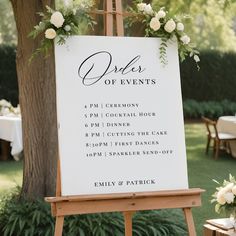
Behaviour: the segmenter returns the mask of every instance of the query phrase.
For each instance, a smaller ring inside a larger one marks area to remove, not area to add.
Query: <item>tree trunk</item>
[[[23,186],[21,196],[30,199],[42,198],[45,196],[54,196],[55,192],[57,153],[57,132],[56,109],[56,98],[54,60],[53,53],[46,59],[41,55],[36,58],[29,65],[29,59],[32,53],[39,45],[40,39],[33,40],[27,36],[34,26],[39,23],[40,18],[35,12],[45,11],[45,5],[54,6],[54,0],[10,0],[12,4],[15,17],[18,34],[17,56],[16,58],[19,89],[19,100],[21,105],[23,133],[24,159]]]

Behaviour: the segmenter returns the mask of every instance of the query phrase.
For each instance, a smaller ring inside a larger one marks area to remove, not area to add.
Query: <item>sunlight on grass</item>
[[[0,199],[2,194],[3,195],[10,191],[14,188],[21,185],[21,181],[17,182],[17,181],[6,180],[8,179],[4,180],[1,179],[1,174],[0,177]]]
[[[21,186],[22,184],[22,174],[23,176],[22,169],[22,162],[11,161],[8,161],[4,162],[0,162],[0,197],[4,194],[17,186]]]
[[[200,144],[201,145],[190,146],[192,147],[187,147],[187,150],[195,151],[194,150],[196,151],[197,150],[202,150],[206,147],[205,146]],[[205,154],[204,153],[204,155],[205,155]]]

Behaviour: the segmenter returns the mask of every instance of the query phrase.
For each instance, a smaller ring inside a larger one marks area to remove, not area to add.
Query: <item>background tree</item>
[[[216,50],[224,52],[229,51],[236,51],[235,23],[235,19],[236,1],[234,0],[192,0],[176,0],[172,1],[166,0],[153,0],[154,5],[161,7],[165,6],[172,14],[181,14],[186,13],[191,16],[191,19],[187,21],[186,27],[189,34],[196,44],[199,50]]]
[[[11,6],[9,0],[1,0],[0,3],[0,44],[3,43],[5,44],[16,45],[17,36],[16,34],[16,30],[13,13],[10,9]]]
[[[193,1],[190,8],[190,14],[193,14],[194,18],[193,22],[194,26],[191,30],[188,25],[189,31],[192,30],[191,34],[198,46],[202,50],[217,50],[223,52],[232,51],[236,52],[236,40],[234,27],[235,21],[235,13],[234,15],[236,4],[232,2],[226,9],[224,1],[207,0],[202,8],[198,6],[197,2]]]

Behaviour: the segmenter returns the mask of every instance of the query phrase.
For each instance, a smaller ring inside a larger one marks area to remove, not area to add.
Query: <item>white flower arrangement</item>
[[[11,103],[4,99],[1,99],[0,102],[0,115],[7,116],[19,116],[20,114],[20,109],[19,104],[17,107],[13,107]]]
[[[233,215],[234,219],[236,216],[236,181],[235,177],[230,174],[229,176],[229,180],[224,180],[222,185],[219,182],[215,180],[213,181],[222,186],[216,188],[217,191],[212,195],[213,199],[212,198],[211,202],[216,204],[215,207],[215,211],[220,214],[221,213],[222,213],[229,216],[232,215]]]
[[[163,65],[167,65],[167,58],[166,54],[167,42],[169,40],[177,40],[178,44],[178,48],[179,54],[181,61],[185,60],[187,56],[192,57],[196,63],[199,70],[198,62],[200,62],[199,53],[195,48],[195,45],[191,41],[190,37],[184,32],[185,27],[182,21],[179,17],[172,16],[166,11],[164,7],[157,10],[152,8],[150,4],[143,3],[142,0],[138,0],[135,7],[131,9],[131,13],[138,14],[142,18],[142,22],[146,25],[145,26],[146,37],[157,37],[161,38],[162,42],[160,48],[160,58]]]
[[[41,13],[43,12],[38,13],[42,18],[39,24],[35,26],[33,31],[28,35],[34,39],[39,35],[43,33],[44,35],[40,45],[32,55],[30,59],[31,61],[37,54],[42,53],[48,56],[49,49],[53,47],[54,38],[58,44],[64,44],[67,37],[74,35],[78,35],[80,32],[80,27],[81,23],[85,23],[88,27],[92,27],[96,23],[89,14],[90,9],[92,6],[91,1],[82,1],[81,4],[72,3],[67,5],[66,7],[61,9],[55,10],[46,5],[47,13]]]

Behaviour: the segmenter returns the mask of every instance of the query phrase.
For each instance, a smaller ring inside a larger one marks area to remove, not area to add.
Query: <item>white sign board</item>
[[[55,45],[56,69],[57,99],[58,133],[59,137],[59,151],[61,166],[62,195],[102,194],[184,189],[188,189],[185,143],[181,93],[178,58],[177,47],[175,43],[170,44],[167,51],[168,64],[164,68],[159,59],[159,48],[160,40],[155,38],[110,37],[92,36],[73,36],[67,40],[65,45]]]

